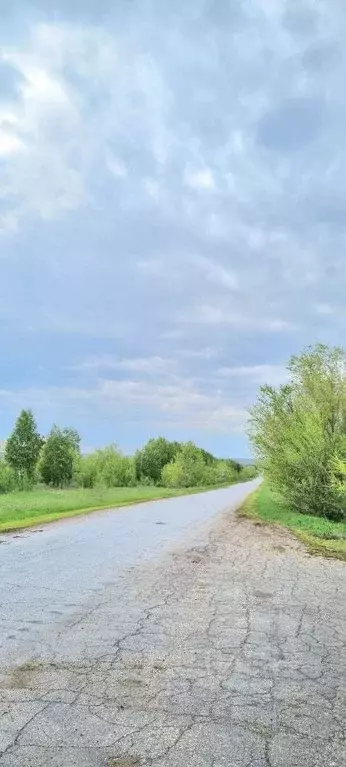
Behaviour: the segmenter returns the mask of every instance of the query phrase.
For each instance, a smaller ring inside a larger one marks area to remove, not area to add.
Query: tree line
[[[272,485],[296,511],[337,520],[345,519],[346,515],[346,360],[345,351],[340,347],[331,348],[321,344],[309,348],[300,355],[291,357],[287,367],[287,383],[278,387],[262,386],[258,400],[250,414],[249,431],[259,467]]]
[[[46,438],[40,435],[33,412],[29,410],[22,410],[16,422],[12,433],[5,443],[4,458],[0,460],[0,492],[8,492],[18,489],[29,489],[41,483],[54,488],[71,487],[93,488],[98,486],[109,487],[119,487],[154,484],[174,488],[216,486],[249,479],[256,475],[254,466],[243,466],[238,462],[231,459],[220,459],[191,442],[183,443],[168,440],[162,437],[152,438],[133,456],[127,456],[114,444],[86,455],[82,455],[80,434],[73,428],[64,428],[54,425]]]

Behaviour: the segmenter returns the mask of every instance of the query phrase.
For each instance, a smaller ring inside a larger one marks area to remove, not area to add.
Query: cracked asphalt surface
[[[199,495],[55,525],[43,533],[8,539],[0,546],[2,618],[0,689],[0,760],[1,767],[128,767],[139,765],[168,767],[340,767],[346,763],[345,737],[345,564],[310,556],[301,545],[287,533],[236,519],[233,510],[255,484]],[[120,534],[113,538],[114,559],[111,577],[108,557],[110,532],[130,527],[141,508],[147,523],[142,526],[143,545],[130,550]],[[108,532],[94,541],[98,556],[90,557],[90,573],[86,568],[88,557],[82,553],[96,522]],[[77,572],[77,586],[69,598],[63,569],[69,559]],[[33,584],[42,568],[41,586],[36,582],[39,596],[46,594],[42,606],[32,604]],[[55,584],[50,584],[49,567],[43,568],[42,551],[49,550]],[[22,608],[15,607],[10,617],[3,613],[13,598]],[[149,546],[145,528],[156,530],[154,545]],[[55,599],[46,601],[50,589]],[[123,522],[112,522],[118,513]],[[61,555],[60,577],[56,566]],[[198,504],[202,521],[197,523]]]

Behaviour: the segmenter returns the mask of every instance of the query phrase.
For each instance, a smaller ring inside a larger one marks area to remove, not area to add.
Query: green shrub
[[[325,516],[331,519],[340,519],[345,515],[346,441],[346,398],[345,355],[342,349],[330,349],[319,344],[316,348],[310,348],[299,357],[292,357],[288,365],[289,382],[276,389],[269,386],[262,387],[258,401],[251,413],[249,433],[252,440],[260,468],[269,479],[272,487],[279,492],[294,510],[304,513]]]
[[[5,493],[13,491],[18,489],[18,483],[16,473],[4,460],[0,460],[0,493]]]
[[[189,442],[181,445],[181,449],[177,454],[175,460],[164,466],[161,476],[161,484],[167,487],[173,487],[178,488],[218,486],[232,483],[239,480],[238,465],[236,462],[226,459],[217,459],[191,442]]]
[[[214,474],[214,466],[206,464],[201,450],[191,442],[182,445],[180,451],[178,452],[174,461],[164,466],[161,477],[161,481],[164,486],[171,487],[192,487],[205,486],[210,484],[214,484],[213,480]]]
[[[78,478],[78,483],[81,487],[86,488],[92,488],[96,486],[97,480],[97,466],[96,453],[92,453],[81,457],[79,465]]]
[[[250,480],[254,478],[258,475],[258,472],[255,466],[251,465],[247,465],[249,466],[243,466],[238,476],[240,482],[241,481],[245,481]]]
[[[83,457],[80,464],[79,473],[80,483],[83,487],[90,488],[98,486],[111,487],[130,487],[136,485],[136,471],[134,459],[123,455],[115,445],[98,450],[91,454]]]
[[[214,474],[215,480],[213,484],[230,484],[238,480],[238,473],[236,469],[227,461],[218,461],[214,469]]]

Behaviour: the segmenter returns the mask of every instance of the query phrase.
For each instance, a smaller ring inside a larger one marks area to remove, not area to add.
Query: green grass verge
[[[217,489],[216,487],[179,489],[146,486],[101,489],[73,489],[59,490],[41,489],[25,492],[16,492],[0,495],[0,532],[7,532],[43,524],[61,519],[68,518],[92,512],[150,501],[202,492]]]
[[[248,498],[238,513],[241,516],[255,520],[257,524],[275,524],[287,528],[297,536],[308,548],[311,553],[339,559],[346,561],[346,522],[333,522],[323,517],[301,514],[291,510],[277,494],[273,492],[267,484],[263,483],[259,489]]]

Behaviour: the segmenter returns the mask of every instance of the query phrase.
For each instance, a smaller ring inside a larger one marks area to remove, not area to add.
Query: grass
[[[136,487],[127,487],[103,489],[69,489],[59,490],[41,489],[24,492],[16,492],[0,495],[0,532],[7,532],[38,525],[95,511],[134,504],[149,501],[207,491],[217,488],[213,487],[203,488],[176,489],[148,486],[140,486]]]
[[[334,522],[323,517],[303,514],[293,511],[277,494],[273,492],[267,484],[263,483],[259,489],[247,499],[238,515],[256,520],[257,524],[275,524],[287,528],[306,545],[311,553],[339,559],[346,561],[346,522]]]

